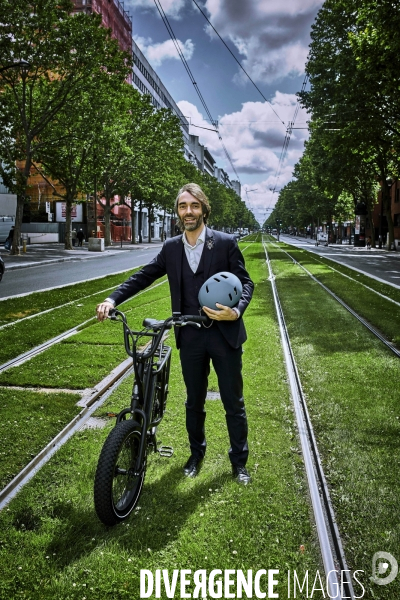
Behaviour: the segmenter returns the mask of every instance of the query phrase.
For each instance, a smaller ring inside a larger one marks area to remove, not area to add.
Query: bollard
[[[23,253],[26,253],[27,245],[27,240],[25,239],[23,239]]]

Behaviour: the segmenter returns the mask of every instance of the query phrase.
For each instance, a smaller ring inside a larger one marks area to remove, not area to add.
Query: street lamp
[[[2,67],[0,67],[0,73],[13,68],[20,68],[23,73],[26,74],[29,70],[30,66],[29,62],[23,59],[20,60],[12,63],[11,63]]]

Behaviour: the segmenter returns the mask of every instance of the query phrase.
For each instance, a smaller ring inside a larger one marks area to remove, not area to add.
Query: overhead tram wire
[[[193,0],[194,3],[203,16],[216,34],[230,53],[239,66],[260,94],[264,100],[268,103],[274,113],[278,118],[281,123],[285,126],[285,122],[281,119],[269,101],[258,87],[239,61],[226,43],[212,24],[206,15],[196,1],[197,0]]]
[[[170,36],[177,50],[179,56],[200,99],[201,102],[214,129],[218,136],[227,159],[238,181],[240,182],[239,176],[234,166],[231,158],[223,142],[222,137],[218,129],[218,122],[214,120],[211,114],[198,86],[187,62],[171,26],[159,0],[153,0],[156,6]]]
[[[280,156],[278,165],[277,170],[275,176],[275,183],[274,188],[271,190],[273,194],[277,191],[276,189],[279,179],[284,161],[286,158],[289,144],[291,136],[297,116],[299,111],[300,105],[299,101],[297,101],[293,119],[288,125]],[[301,92],[303,92],[307,84],[308,80],[308,75],[306,74],[302,85]]]

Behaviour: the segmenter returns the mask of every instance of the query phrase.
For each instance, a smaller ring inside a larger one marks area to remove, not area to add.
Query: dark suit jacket
[[[172,312],[181,312],[181,289],[183,246],[182,235],[167,239],[158,255],[149,263],[122,284],[109,296],[117,305],[149,286],[158,278],[167,275],[170,287]],[[236,239],[231,235],[212,230],[207,227],[204,249],[204,280],[221,271],[227,271],[236,275],[242,283],[243,289],[242,296],[237,306],[242,317],[252,297],[254,285],[245,267],[243,257],[238,247]],[[215,323],[228,343],[234,348],[238,348],[247,339],[243,321],[241,317],[234,321],[216,321]],[[179,349],[179,328],[175,328],[177,343]]]

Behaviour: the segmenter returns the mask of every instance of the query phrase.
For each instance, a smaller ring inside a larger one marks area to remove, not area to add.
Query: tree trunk
[[[10,251],[11,255],[19,254],[19,248],[21,236],[21,230],[24,205],[26,201],[26,192],[27,184],[30,173],[31,161],[30,146],[27,146],[26,153],[27,158],[22,172],[17,173],[18,188],[19,192],[17,192],[17,206],[13,242]]]
[[[388,225],[388,232],[389,236],[388,245],[388,250],[394,249],[394,225],[391,212],[391,206],[389,203],[389,206],[386,212],[386,216]]]
[[[390,250],[394,244],[394,226],[391,211],[391,186],[389,186],[385,179],[383,179],[382,186],[382,194],[383,198],[382,198],[384,213],[387,219],[389,239],[388,240],[388,249]]]
[[[106,196],[106,203],[104,209],[104,214],[105,236],[105,246],[110,246],[112,245],[111,238],[111,221],[110,217],[111,215],[111,207],[110,198]]]
[[[367,204],[367,210],[368,218],[371,228],[371,247],[375,248],[376,241],[375,236],[375,225],[373,219],[373,209],[371,205],[371,201],[369,201],[365,204]]]
[[[131,242],[132,244],[136,244],[135,227],[136,224],[135,211],[134,201],[132,199],[131,202]]]
[[[71,237],[72,229],[72,221],[71,217],[72,209],[72,202],[70,197],[66,196],[65,198],[66,210],[66,219],[65,242],[65,246],[64,246],[66,250],[72,250],[72,241]]]
[[[165,241],[166,237],[165,225],[166,215],[166,209],[164,209],[163,217],[162,222],[162,229],[161,240],[162,242]]]
[[[19,254],[19,249],[21,234],[21,228],[23,215],[23,211],[26,197],[25,194],[17,194],[17,205],[14,232],[12,245],[10,249],[10,254],[13,255]]]

